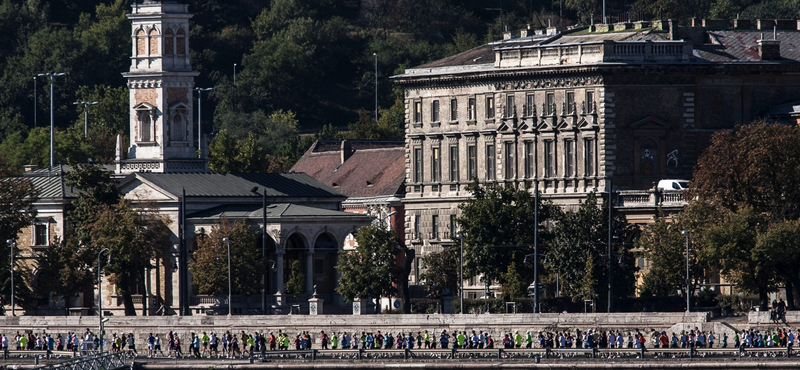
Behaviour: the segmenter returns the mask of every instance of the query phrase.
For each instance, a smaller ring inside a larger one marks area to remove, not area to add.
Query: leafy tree
[[[168,227],[169,220],[166,216],[160,215],[153,209],[143,209],[139,212],[133,208],[128,200],[122,198],[118,203],[112,206],[102,206],[96,220],[88,227],[93,244],[82,244],[95,255],[102,248],[108,248],[113,259],[111,263],[103,265],[103,269],[110,273],[109,282],[115,284],[118,292],[122,297],[126,315],[136,315],[132,297],[133,292],[137,290],[145,291],[145,283],[146,269],[153,268],[152,259],[163,258],[170,245],[170,231]],[[146,300],[143,300],[143,312],[147,312]]]
[[[39,191],[28,178],[12,177],[12,170],[4,164],[0,156],[0,242],[5,243],[6,240],[17,240],[21,230],[32,225],[37,214],[36,209],[31,206],[39,199]],[[30,295],[29,282],[30,270],[22,258],[19,258],[19,247],[12,250],[3,247],[0,251],[0,257],[5,261],[9,260],[11,252],[15,255],[14,263],[15,283],[15,297],[19,303],[25,304]],[[4,282],[0,290],[4,307],[9,301],[11,296],[9,280],[11,276],[9,269],[3,269],[0,273],[0,277]]]
[[[516,262],[518,267],[522,264],[525,254],[533,253],[533,234],[535,206],[534,197],[528,190],[498,185],[482,185],[474,181],[468,188],[473,197],[460,205],[461,214],[457,221],[464,238],[464,263],[465,277],[483,275],[484,281],[494,281],[505,284],[504,276],[512,262]],[[540,225],[552,217],[556,209],[552,204],[544,200],[540,200],[538,214]],[[539,233],[540,243],[544,243],[550,237],[548,232],[542,228]]]
[[[711,144],[701,155],[695,168],[694,179],[691,185],[692,196],[713,202],[727,209],[735,212],[742,207],[749,206],[757,212],[763,212],[774,220],[790,220],[800,218],[800,189],[796,186],[800,180],[800,127],[778,124],[768,124],[764,122],[758,122],[741,126],[736,129],[719,132],[712,136]]]
[[[270,155],[265,155],[261,146],[256,140],[255,136],[251,133],[244,140],[236,140],[230,136],[226,130],[222,130],[216,136],[209,147],[209,167],[212,172],[223,173],[250,173],[279,172],[283,170],[283,160]]]
[[[364,110],[359,110],[359,121],[348,126],[348,131],[342,135],[348,139],[353,140],[403,140],[403,131],[387,120],[382,121],[380,120],[376,121],[370,113]]]
[[[286,292],[293,295],[298,296],[302,294],[305,290],[305,275],[301,272],[301,268],[300,261],[294,259],[290,266],[290,277],[286,282],[284,287]]]
[[[459,257],[454,248],[442,251],[430,253],[422,258],[422,267],[423,271],[420,275],[420,279],[423,283],[429,297],[442,299],[447,292],[459,292]]]
[[[608,264],[611,257],[613,283],[612,292],[615,297],[629,297],[634,291],[634,273],[637,269],[633,265],[633,259],[630,251],[631,245],[623,242],[629,234],[624,217],[615,217],[611,226],[617,241],[613,246],[612,256],[608,256],[608,203],[605,199],[599,207],[594,193],[590,193],[575,212],[563,212],[556,215],[556,221],[553,231],[554,235],[553,246],[550,252],[551,263],[563,282],[561,288],[562,292],[576,301],[587,299],[604,300],[607,296],[607,290],[609,278]],[[618,264],[618,257],[627,257],[622,259],[622,263]]]
[[[92,261],[96,261],[96,255],[92,255],[78,243],[77,238],[68,238],[64,240],[57,240],[37,256],[37,268],[40,272],[40,278],[36,280],[34,291],[38,297],[45,297],[52,293],[64,298],[65,309],[69,309],[73,298],[82,292],[89,291],[95,282],[96,275],[93,268]]]
[[[765,309],[767,304],[767,294],[775,289],[773,267],[776,261],[765,258],[770,256],[756,247],[759,235],[767,230],[769,224],[767,216],[746,205],[735,212],[726,212],[720,222],[711,226],[705,230],[705,253],[713,268],[725,276],[741,290],[745,292],[757,293],[760,301],[761,307]]]
[[[685,239],[681,233],[683,229],[682,225],[668,221],[660,211],[654,218],[654,222],[644,227],[639,240],[645,258],[649,261],[650,267],[643,275],[642,291],[657,296],[667,296],[672,295],[679,290],[686,294],[685,271],[684,267]]]
[[[197,238],[197,248],[193,254],[189,268],[193,278],[193,282],[200,294],[220,295],[227,294],[228,288],[228,275],[227,244],[222,240],[226,237],[230,239],[230,264],[232,293],[248,296],[260,293],[261,286],[252,282],[260,281],[261,273],[266,266],[257,245],[258,240],[257,236],[244,221],[232,222],[225,219],[218,225],[213,227],[209,235]]]
[[[759,235],[753,253],[753,259],[766,265],[760,269],[773,274],[772,279],[775,285],[783,284],[789,308],[794,308],[795,304],[794,288],[800,287],[800,276],[795,269],[800,263],[800,220],[773,223],[765,233]]]
[[[357,246],[355,250],[344,250],[339,252],[339,261],[336,268],[341,275],[336,291],[346,300],[351,302],[356,298],[375,298],[396,296],[397,290],[396,284],[401,282],[404,275],[403,268],[396,264],[396,256],[399,252],[400,243],[394,231],[372,225],[360,228],[355,235]]]

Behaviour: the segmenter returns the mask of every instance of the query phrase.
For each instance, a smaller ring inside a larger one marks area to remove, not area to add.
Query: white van
[[[667,179],[665,180],[660,180],[657,185],[657,189],[661,191],[668,190],[677,190],[682,191],[688,189],[689,180],[677,180]]]

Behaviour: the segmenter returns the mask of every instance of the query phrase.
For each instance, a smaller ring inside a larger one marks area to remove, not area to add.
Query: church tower
[[[207,158],[198,158],[193,133],[193,98],[194,79],[199,73],[192,70],[189,52],[189,20],[192,16],[188,11],[188,5],[167,1],[146,0],[141,5],[134,2],[132,13],[126,16],[132,21],[132,53],[130,70],[124,74],[130,93],[129,144],[127,158],[122,158],[121,141],[117,142],[117,173],[143,172],[207,172]]]

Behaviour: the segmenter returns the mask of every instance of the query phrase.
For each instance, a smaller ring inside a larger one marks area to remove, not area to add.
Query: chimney
[[[764,40],[762,36],[762,40],[758,40],[758,48],[759,56],[761,60],[781,60],[780,48],[781,40]]]
[[[513,33],[509,32],[504,32],[503,35],[503,40],[509,40],[513,38]]]
[[[349,141],[344,139],[341,143],[340,150],[340,164],[343,164],[352,154],[352,147]]]
[[[24,165],[24,172],[29,172],[34,171],[38,169],[38,166],[36,165],[31,164],[29,165]]]
[[[527,31],[528,33],[527,29],[524,29],[520,30],[520,38],[524,38],[527,37]]]

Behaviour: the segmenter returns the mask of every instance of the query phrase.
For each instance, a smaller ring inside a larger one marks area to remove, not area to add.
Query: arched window
[[[149,31],[148,37],[149,47],[149,55],[157,55],[159,54],[158,49],[158,36],[159,38],[158,31],[154,28]]]
[[[140,28],[136,32],[136,50],[137,56],[146,55],[147,51],[146,40],[146,36],[144,30]]]
[[[146,111],[139,111],[140,133],[140,140],[138,141],[144,142],[148,142],[152,141],[152,123],[151,116],[150,112]]]
[[[167,28],[164,32],[164,47],[163,54],[168,55],[172,55],[174,52],[174,34],[171,28]]]
[[[177,30],[175,44],[176,42],[176,54],[182,55],[186,54],[186,42],[185,38],[186,36],[185,32],[183,28],[181,28]]]

